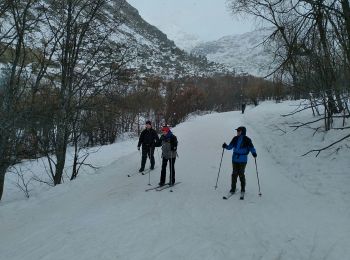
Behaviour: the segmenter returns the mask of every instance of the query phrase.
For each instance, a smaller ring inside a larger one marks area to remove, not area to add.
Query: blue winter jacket
[[[250,138],[246,136],[246,132],[242,131],[241,135],[237,136],[234,137],[226,148],[228,150],[229,150],[233,149],[232,162],[235,163],[247,163],[247,158],[250,151],[252,154],[256,154],[256,151]]]

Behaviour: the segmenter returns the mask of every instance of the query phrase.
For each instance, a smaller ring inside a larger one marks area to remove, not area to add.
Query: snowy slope
[[[259,76],[260,77],[268,75],[274,68],[275,64],[273,64],[273,56],[262,44],[266,38],[271,33],[271,29],[260,29],[254,31],[242,34],[226,36],[214,41],[207,42],[199,44],[192,49],[191,53],[205,56],[208,60],[226,65],[229,68],[233,68],[238,73],[245,72],[255,76]]]
[[[195,46],[201,43],[201,41],[198,35],[190,33],[184,31],[178,26],[174,24],[163,24],[158,26],[158,27],[161,31],[166,33],[167,37],[172,40],[173,40],[177,47],[186,51],[189,53]]]
[[[124,55],[123,62],[127,68],[137,71],[139,76],[156,75],[162,77],[169,78],[200,74],[209,75],[216,73],[225,72],[224,66],[191,55],[176,46],[174,42],[168,38],[165,34],[156,27],[145,21],[140,15],[138,11],[125,0],[114,0],[112,1],[107,1],[101,8],[99,17],[106,17],[105,22],[97,18],[95,22],[100,25],[101,30],[94,33],[108,38],[107,42],[112,46],[114,52],[120,51]],[[33,49],[42,50],[46,48],[45,44],[51,37],[51,32],[49,24],[46,20],[41,20],[27,36],[26,48]],[[14,28],[12,19],[5,17],[0,17],[0,37],[2,31],[6,32],[8,28]],[[0,60],[0,73],[3,66],[11,60],[7,56],[7,59]],[[57,54],[53,55],[53,61],[58,63],[60,51],[58,50]],[[34,17],[39,16],[36,11],[42,9],[38,7],[32,11]],[[190,42],[194,40],[191,35],[183,35],[183,39],[188,38]],[[113,30],[109,35],[106,28],[113,28]],[[116,61],[114,56],[111,61],[106,61],[102,64]],[[49,1],[45,0],[41,2],[49,5]],[[8,42],[16,42],[12,39],[7,39]],[[54,20],[49,23],[54,25]],[[52,19],[55,18],[60,19],[53,15]],[[119,44],[118,48],[113,44]],[[15,34],[14,30],[10,35]],[[89,59],[88,55],[85,59]],[[84,55],[82,59],[84,62]]]
[[[296,107],[297,102],[286,102],[282,104],[264,103],[255,108],[248,107],[244,116],[238,112],[214,114],[193,118],[173,129],[179,140],[179,157],[176,164],[177,180],[183,182],[174,187],[174,192],[144,192],[148,186],[148,176],[135,176],[129,178],[125,175],[138,169],[140,156],[136,149],[136,140],[111,146],[106,150],[96,154],[103,165],[95,174],[83,174],[75,181],[58,186],[24,201],[10,201],[11,193],[4,193],[4,201],[0,203],[0,259],[20,260],[25,259],[151,259],[282,259],[286,260],[305,259],[347,259],[350,253],[349,194],[350,177],[347,172],[350,166],[346,157],[350,149],[343,144],[337,154],[325,153],[316,158],[312,155],[303,158],[299,155],[316,146],[323,146],[342,133],[332,132],[325,136],[312,138],[313,130],[305,128],[294,132],[284,123],[310,119],[310,111],[287,118],[281,118],[279,114],[291,112]],[[236,195],[227,201],[221,199],[229,188],[231,165],[231,154],[227,151],[224,156],[217,190],[214,190],[222,150],[221,145],[224,141],[229,142],[235,133],[233,129],[242,124],[246,126],[258,152],[257,159],[262,194],[259,198],[254,161],[251,155],[246,169],[247,185],[246,200],[240,201]],[[159,180],[159,164],[157,169],[150,174],[151,182],[154,186]],[[155,152],[156,164],[160,161],[159,153]],[[100,156],[105,155],[104,162]]]

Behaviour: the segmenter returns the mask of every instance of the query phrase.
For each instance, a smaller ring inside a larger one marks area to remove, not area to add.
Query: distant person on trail
[[[171,187],[175,184],[175,162],[177,154],[177,146],[178,144],[177,137],[173,134],[168,126],[163,126],[162,129],[162,135],[156,145],[156,147],[162,146],[162,166],[160,179],[159,186],[163,186],[165,185],[166,175],[166,169],[168,161],[169,161],[170,173],[170,179],[169,183]]]
[[[229,144],[223,143],[222,148],[229,150],[233,149],[232,161],[232,165],[233,171],[232,169],[231,188],[230,193],[236,193],[236,186],[238,175],[240,180],[241,186],[241,192],[245,192],[246,181],[245,178],[245,169],[247,162],[249,152],[251,152],[254,158],[256,158],[257,154],[252,142],[250,138],[246,136],[246,128],[243,126],[241,126],[236,129],[237,135],[233,138]]]
[[[143,130],[139,138],[138,146],[137,147],[139,151],[142,144],[142,154],[141,167],[138,172],[143,172],[146,164],[147,156],[150,158],[150,165],[151,163],[150,170],[154,169],[155,163],[154,155],[155,145],[159,140],[158,134],[157,133],[152,127],[151,121],[146,121],[146,129]]]
[[[243,103],[241,108],[242,114],[244,114],[246,106],[246,105],[247,104]]]

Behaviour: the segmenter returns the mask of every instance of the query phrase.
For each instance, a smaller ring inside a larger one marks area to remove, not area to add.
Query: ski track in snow
[[[160,192],[153,191],[145,192],[148,187],[148,175],[126,176],[139,168],[140,155],[137,151],[125,156],[98,170],[98,174],[83,176],[76,181],[55,187],[34,198],[0,205],[0,259],[22,260],[85,259],[192,259],[262,259],[266,260],[277,259],[289,260],[302,259],[346,259],[350,254],[350,239],[349,210],[344,201],[336,201],[310,191],[289,176],[299,169],[286,164],[280,157],[292,155],[274,154],[268,151],[273,138],[264,134],[268,131],[261,123],[269,117],[267,109],[261,111],[257,108],[248,108],[243,116],[238,112],[217,113],[194,118],[178,126],[173,130],[179,141],[178,154],[176,165],[176,180],[183,182],[173,187],[173,194],[167,189]],[[239,193],[226,200],[221,199],[230,188],[231,160],[232,151],[225,151],[217,190],[214,189],[222,150],[221,143],[230,141],[239,125],[247,125],[247,135],[252,138],[258,154],[257,159],[262,197],[259,197],[254,160],[250,154],[246,171],[247,185],[244,202],[239,200]],[[160,174],[160,149],[154,153],[158,169],[151,172],[151,184],[157,185]]]

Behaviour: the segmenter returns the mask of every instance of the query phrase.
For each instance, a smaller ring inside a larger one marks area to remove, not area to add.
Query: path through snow
[[[167,190],[160,192],[145,192],[149,177],[139,175],[128,178],[127,174],[131,173],[138,169],[140,158],[139,152],[119,158],[109,165],[101,169],[94,175],[84,176],[69,184],[61,185],[27,201],[11,203],[0,206],[0,259],[23,260],[86,259],[140,259],[144,260],[177,259],[241,259],[287,260],[304,259],[346,259],[350,254],[350,239],[349,210],[344,208],[341,202],[333,204],[325,203],[324,197],[310,192],[298,183],[286,177],[292,169],[278,163],[277,156],[290,156],[286,154],[273,155],[267,151],[262,122],[259,122],[258,110],[249,109],[246,116],[236,112],[207,115],[195,118],[176,127],[174,131],[179,140],[179,157],[176,163],[176,178],[183,183],[174,187],[173,194]],[[221,199],[230,188],[231,153],[225,150],[218,188],[214,189],[222,150],[221,145],[224,141],[229,142],[235,133],[233,129],[240,125],[246,125],[248,129],[247,135],[251,137],[258,153],[258,163],[262,197],[258,197],[258,189],[254,161],[251,155],[246,169],[247,185],[246,199],[241,202],[236,195],[226,201]],[[151,173],[151,182],[154,186],[158,183],[160,169],[158,165],[158,169]],[[159,155],[156,151],[156,163],[159,163]]]

